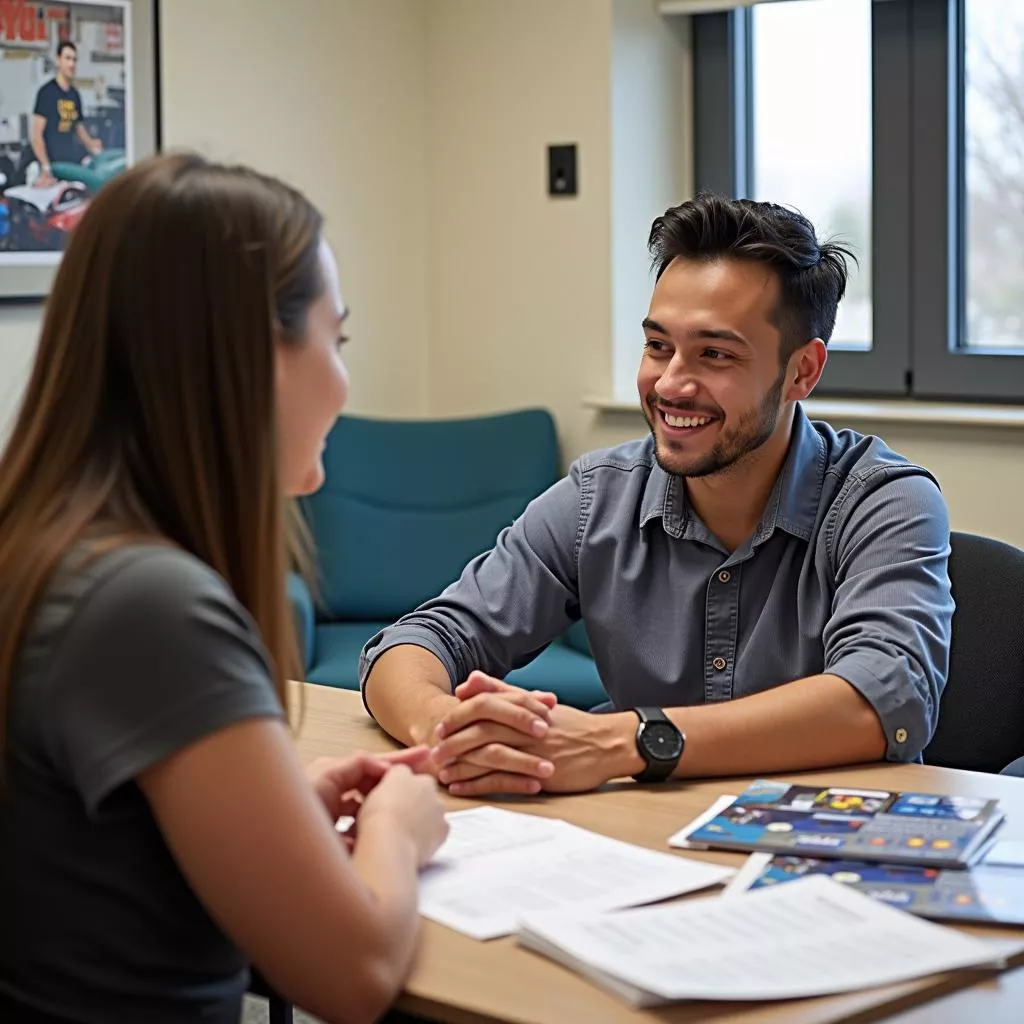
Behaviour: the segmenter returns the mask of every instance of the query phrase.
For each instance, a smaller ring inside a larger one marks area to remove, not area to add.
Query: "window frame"
[[[817,394],[1002,402],[1024,402],[1024,350],[994,353],[960,346],[966,330],[965,63],[966,0],[872,0],[872,346],[869,351],[833,346]],[[727,11],[693,15],[694,179],[696,188],[749,197],[754,182],[752,33],[753,8],[737,7]]]

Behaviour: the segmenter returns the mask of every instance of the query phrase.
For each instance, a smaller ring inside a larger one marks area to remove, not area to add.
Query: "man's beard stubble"
[[[698,478],[725,471],[764,445],[772,435],[777,427],[780,414],[779,404],[786,376],[786,367],[782,366],[778,376],[758,406],[743,413],[734,428],[723,433],[709,452],[688,466],[673,466],[658,440],[653,418],[657,413],[652,411],[659,407],[684,413],[695,411],[692,407],[669,405],[659,402],[653,393],[647,396],[643,410],[655,442],[655,456],[660,468],[671,475],[689,478]]]

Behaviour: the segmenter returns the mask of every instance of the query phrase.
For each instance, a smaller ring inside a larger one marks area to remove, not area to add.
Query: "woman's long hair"
[[[7,734],[11,689],[22,642],[43,593],[69,551],[86,541],[99,550],[141,540],[167,541],[196,556],[222,575],[257,623],[274,665],[276,688],[286,709],[286,680],[299,666],[295,633],[286,595],[287,550],[285,504],[279,485],[275,387],[275,344],[300,344],[306,313],[324,287],[318,257],[322,218],[304,197],[284,184],[246,169],[215,165],[189,153],[153,158],[118,177],[97,195],[71,238],[49,297],[34,367],[8,444],[0,462],[0,754]]]

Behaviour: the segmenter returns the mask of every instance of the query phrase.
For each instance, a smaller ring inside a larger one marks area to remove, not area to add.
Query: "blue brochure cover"
[[[840,787],[816,787],[759,779],[718,815],[687,837],[691,844],[732,850],[960,868],[968,865],[1003,817],[996,801],[980,798],[892,792]]]
[[[823,874],[851,886],[876,899],[925,918],[991,924],[1024,925],[1024,871],[1018,868],[982,863],[968,870],[952,870],[910,865],[898,865],[846,860],[828,860],[774,855],[747,887],[751,890],[771,886],[811,875]]]

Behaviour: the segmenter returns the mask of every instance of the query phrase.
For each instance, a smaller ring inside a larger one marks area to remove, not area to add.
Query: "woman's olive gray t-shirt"
[[[244,958],[208,914],[187,884],[134,780],[148,768],[212,732],[247,718],[283,716],[255,624],[220,577],[195,557],[162,545],[122,548],[88,561],[69,559],[41,601],[20,652],[11,695],[5,784],[0,790],[0,1021],[52,1019],[98,1024],[237,1024],[248,971]]]

